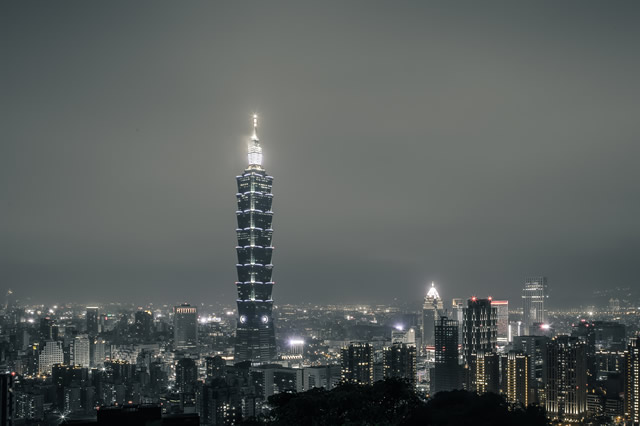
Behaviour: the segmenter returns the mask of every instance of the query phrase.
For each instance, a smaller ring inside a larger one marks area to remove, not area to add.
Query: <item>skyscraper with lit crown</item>
[[[433,346],[435,343],[434,339],[435,325],[444,311],[443,302],[438,293],[435,287],[435,283],[433,281],[424,299],[421,327],[422,348],[424,349],[427,346]]]
[[[273,248],[272,243],[272,189],[273,177],[268,175],[262,166],[262,151],[257,134],[257,116],[253,115],[253,132],[248,145],[248,165],[243,174],[237,177],[237,237],[238,243],[236,247],[238,261],[237,266],[238,280],[236,284],[238,292],[238,318],[236,336],[235,361],[269,361],[276,357],[275,333],[272,315],[273,302],[272,297],[272,272],[273,266],[271,262]]]

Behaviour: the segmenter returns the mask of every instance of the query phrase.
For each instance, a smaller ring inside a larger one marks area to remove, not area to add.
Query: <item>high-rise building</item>
[[[548,297],[548,287],[546,277],[541,276],[539,277],[532,277],[526,279],[522,294],[523,304],[523,320],[524,334],[529,335],[534,324],[541,324],[546,323],[545,302]]]
[[[495,393],[499,393],[500,379],[500,371],[499,358],[498,353],[481,350],[472,353],[468,366],[467,373],[467,389],[481,394],[490,392]]]
[[[146,310],[139,310],[135,312],[134,319],[134,331],[137,338],[143,340],[147,340],[151,338],[152,329],[153,325],[153,315],[150,311]]]
[[[181,358],[176,364],[175,370],[176,372],[176,382],[177,390],[182,394],[195,394],[196,383],[198,379],[198,370],[195,361],[190,358]]]
[[[99,307],[86,307],[86,323],[87,333],[91,336],[95,337],[99,332]]]
[[[458,321],[458,328],[459,326],[458,334],[458,344],[462,345],[463,341],[463,335],[462,328],[464,315],[465,301],[463,298],[452,298],[452,315],[450,318]]]
[[[581,421],[587,410],[587,373],[586,344],[578,338],[562,335],[552,339],[547,346],[546,391],[545,407],[549,418],[554,421]]]
[[[497,341],[497,309],[491,305],[491,299],[479,299],[473,296],[467,303],[463,316],[463,355],[465,364],[469,364],[473,354],[481,351],[489,354],[495,350]]]
[[[198,342],[197,308],[187,304],[183,304],[174,308],[174,346],[177,348],[192,348],[197,346]]]
[[[496,307],[497,313],[497,341],[501,343],[502,345],[506,345],[509,341],[509,305],[508,300],[493,300],[492,298],[491,302],[492,306]]]
[[[506,396],[507,402],[514,404],[520,404],[525,407],[529,405],[529,378],[530,374],[529,363],[529,356],[522,352],[515,351],[511,351],[502,357],[502,371],[503,375],[502,386],[502,391]]]
[[[528,397],[529,403],[536,403],[544,407],[546,392],[546,373],[545,373],[547,362],[547,348],[550,338],[545,336],[515,336],[513,344],[514,350],[528,355],[529,375],[528,383],[529,389],[529,395]]]
[[[14,384],[14,379],[15,373],[2,373],[0,376],[0,426],[10,426],[14,424],[15,416],[15,393],[13,388]]]
[[[461,384],[461,370],[458,359],[459,358],[458,343],[459,324],[457,320],[451,320],[443,316],[435,326],[435,360],[434,373],[432,379],[432,392],[449,391],[462,388]]]
[[[238,292],[238,319],[236,333],[235,360],[240,361],[249,360],[260,361],[273,360],[276,356],[275,332],[272,315],[273,302],[272,297],[272,272],[273,266],[271,262],[273,250],[272,241],[272,220],[273,216],[272,205],[272,191],[273,177],[266,174],[262,166],[262,151],[257,134],[257,116],[254,115],[253,132],[248,149],[248,166],[242,175],[237,177],[237,236],[238,244],[236,248],[238,261],[237,266],[238,280],[236,284]]]
[[[434,340],[435,324],[443,313],[443,302],[438,293],[435,287],[435,283],[432,282],[430,287],[424,299],[422,321],[421,328],[422,326],[422,347],[431,346],[435,344]]]
[[[384,348],[383,355],[383,360],[384,378],[399,378],[409,380],[415,387],[416,383],[416,349],[414,345],[409,345],[405,343],[395,342],[391,346]]]
[[[90,339],[85,335],[81,335],[75,337],[71,343],[70,347],[70,351],[71,365],[75,366],[90,367]]]
[[[52,370],[53,365],[58,364],[64,364],[64,352],[62,342],[58,341],[47,341],[44,345],[39,355],[39,374],[50,374]]]
[[[347,382],[359,384],[367,384],[369,385],[373,383],[374,367],[374,362],[373,358],[374,352],[373,347],[367,343],[352,343],[347,347],[342,348],[341,357],[342,368],[341,373],[343,382]]]
[[[640,424],[640,336],[631,339],[628,347],[628,351],[626,359],[626,371],[625,408],[625,417],[630,424]]]

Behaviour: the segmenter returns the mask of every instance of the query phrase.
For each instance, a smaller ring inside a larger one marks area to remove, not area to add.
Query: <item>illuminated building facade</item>
[[[528,381],[529,391],[529,396],[528,398],[530,403],[536,403],[543,406],[545,401],[546,377],[545,371],[547,364],[547,345],[550,341],[550,338],[545,336],[514,336],[513,347],[515,351],[519,351],[525,353],[529,358],[528,362],[529,366],[529,377]]]
[[[467,372],[467,389],[481,394],[489,392],[494,393],[498,393],[500,384],[500,372],[499,357],[497,353],[480,350],[473,353],[470,360]]]
[[[578,338],[562,335],[553,338],[547,346],[546,391],[546,397],[545,406],[548,418],[555,421],[581,421],[587,412],[587,373],[586,344]]]
[[[526,407],[529,405],[529,379],[530,375],[529,360],[529,356],[522,352],[515,351],[511,351],[502,357],[502,371],[503,375],[502,384],[502,391],[506,396],[507,402],[514,404],[520,404]]]
[[[469,364],[473,354],[482,351],[488,353],[492,352],[496,349],[497,337],[497,309],[491,305],[491,299],[480,299],[473,297],[468,301],[463,313],[463,354],[465,364]]]
[[[496,308],[497,318],[497,339],[501,344],[505,345],[510,342],[509,335],[509,304],[507,300],[492,300],[491,302],[492,306]]]
[[[248,149],[248,166],[242,175],[237,177],[237,237],[238,243],[236,247],[238,261],[237,266],[238,280],[236,284],[238,292],[238,317],[236,335],[235,361],[268,361],[276,358],[275,330],[273,322],[272,311],[273,306],[272,293],[273,284],[272,277],[273,266],[271,262],[273,250],[272,241],[272,196],[273,177],[266,174],[262,166],[262,151],[257,134],[257,116],[254,115],[253,132]]]
[[[443,313],[443,302],[438,293],[435,287],[435,283],[432,282],[431,286],[428,291],[424,299],[422,320],[421,325],[422,331],[421,335],[422,341],[422,347],[431,346],[435,345],[434,338],[435,324]]]
[[[373,384],[374,378],[374,358],[373,360],[374,351],[373,347],[367,343],[352,343],[347,347],[342,348],[341,357],[341,377],[343,382],[369,385]]]
[[[522,294],[523,306],[523,319],[524,335],[528,335],[532,333],[532,326],[537,323],[542,324],[546,322],[545,306],[545,301],[548,297],[548,287],[546,277],[540,276],[542,277],[534,277],[526,279]]]
[[[411,382],[414,387],[416,384],[417,373],[416,358],[416,347],[405,343],[395,342],[391,346],[384,348],[383,355],[383,360],[384,378],[398,378],[405,379]]]
[[[628,349],[628,353],[626,359],[626,378],[625,401],[625,414],[627,421],[631,424],[640,424],[640,336],[631,339]]]

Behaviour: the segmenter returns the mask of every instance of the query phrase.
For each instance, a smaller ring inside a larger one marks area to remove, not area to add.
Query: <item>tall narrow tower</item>
[[[237,266],[238,280],[236,284],[238,291],[238,317],[236,337],[235,361],[269,361],[276,357],[275,333],[272,315],[273,302],[272,297],[272,272],[273,266],[271,262],[273,248],[271,244],[272,238],[272,187],[273,177],[266,174],[262,166],[262,151],[257,134],[257,116],[253,115],[253,132],[248,145],[248,166],[242,175],[237,177],[237,236],[238,244],[236,248],[238,261]]]

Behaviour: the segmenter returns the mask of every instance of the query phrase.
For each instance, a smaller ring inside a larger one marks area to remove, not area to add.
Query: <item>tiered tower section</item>
[[[248,153],[249,165],[242,175],[237,177],[238,190],[237,195],[237,247],[238,297],[237,301],[238,311],[235,357],[235,361],[267,361],[275,359],[276,355],[275,333],[272,315],[273,302],[272,297],[272,272],[273,266],[271,262],[273,250],[272,243],[272,189],[273,177],[267,175],[262,166],[262,151],[257,134],[257,117],[253,115],[254,132],[249,142]]]

